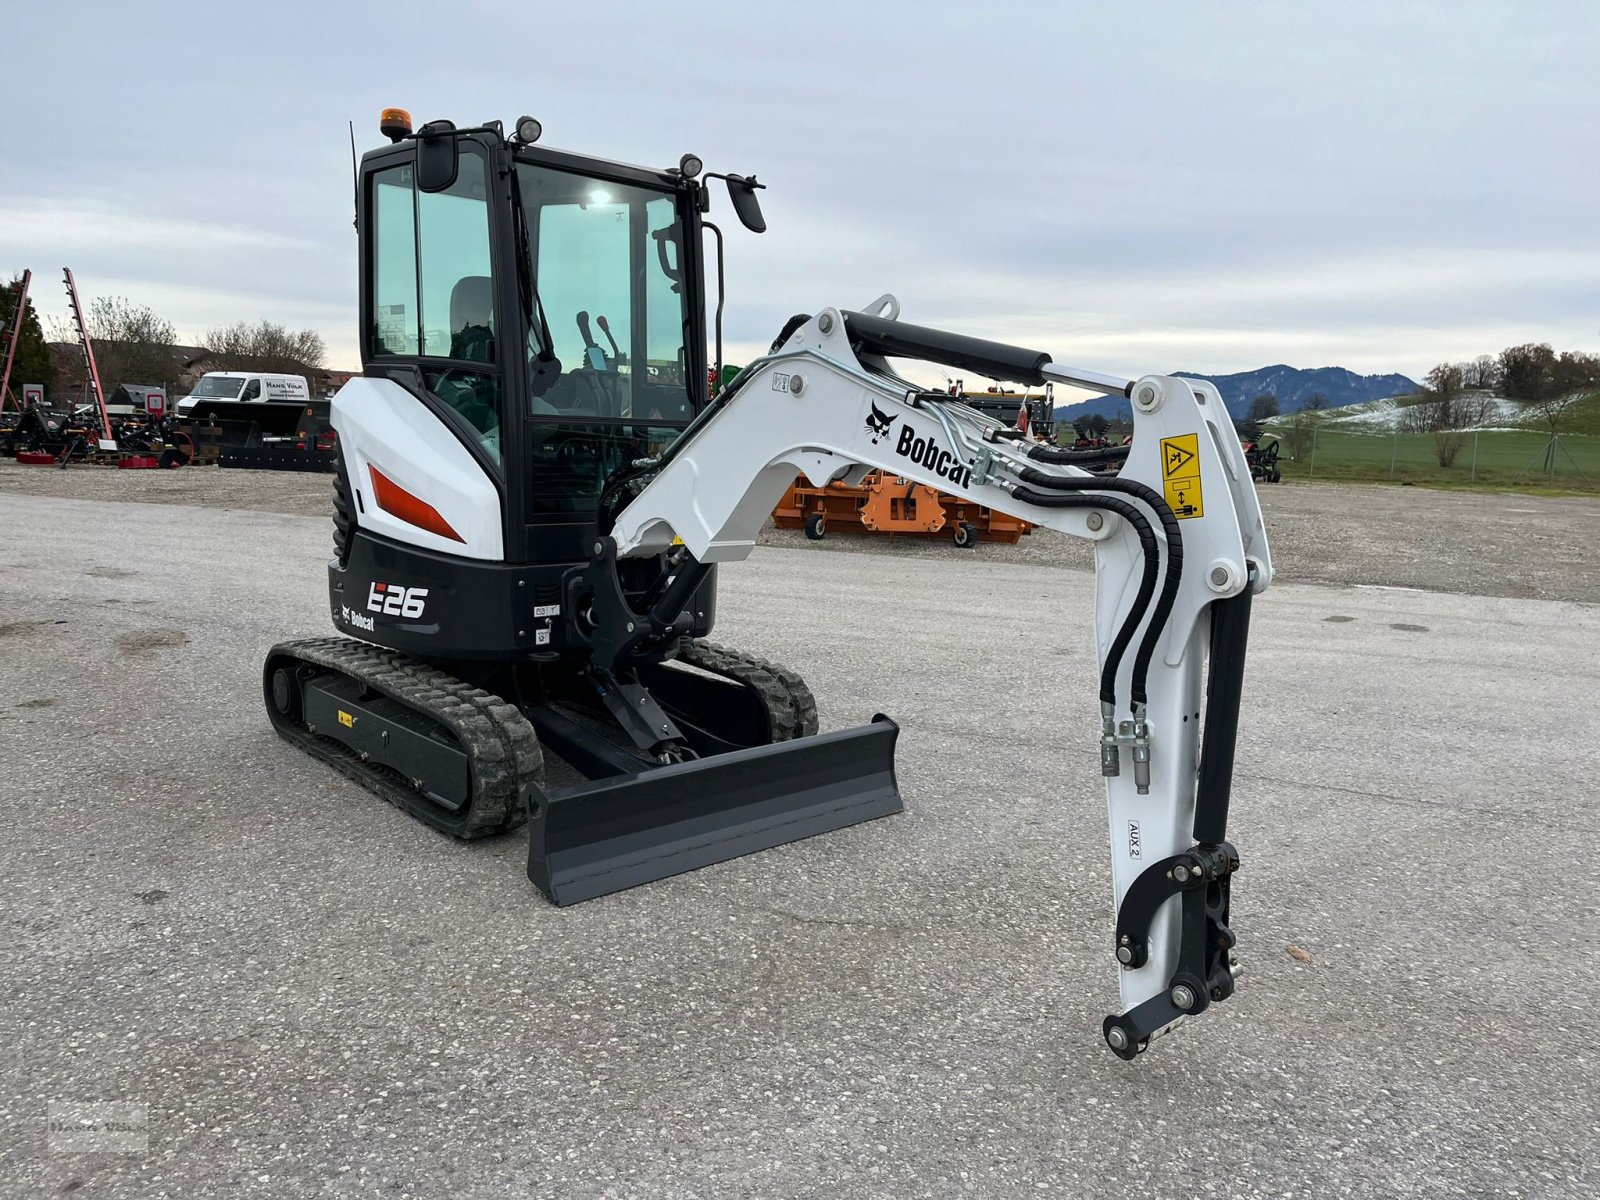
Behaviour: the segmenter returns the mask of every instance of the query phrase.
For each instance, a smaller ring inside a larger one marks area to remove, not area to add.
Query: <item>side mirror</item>
[[[446,191],[455,184],[458,172],[459,152],[453,122],[443,120],[428,123],[416,134],[416,176],[418,189],[426,194]]]
[[[725,177],[730,199],[740,221],[750,232],[763,233],[767,228],[756,193],[757,189],[765,187],[753,179],[731,174]]]

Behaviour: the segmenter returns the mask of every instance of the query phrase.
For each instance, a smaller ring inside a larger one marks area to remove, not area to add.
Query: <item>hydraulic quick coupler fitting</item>
[[[1103,777],[1116,777],[1120,775],[1120,749],[1116,740],[1116,724],[1113,705],[1102,702],[1103,733],[1101,743],[1101,768]]]
[[[1149,794],[1150,784],[1150,751],[1149,730],[1143,706],[1137,706],[1134,712],[1133,747],[1132,752],[1136,792],[1141,795]]]
[[[1133,750],[1134,776],[1137,793],[1141,795],[1148,794],[1150,789],[1150,747],[1147,739],[1136,740]]]
[[[1103,777],[1116,777],[1120,775],[1120,749],[1115,743],[1103,739],[1101,746],[1101,769]]]

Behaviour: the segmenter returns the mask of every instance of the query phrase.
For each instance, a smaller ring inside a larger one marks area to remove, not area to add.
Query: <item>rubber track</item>
[[[465,811],[452,812],[428,800],[391,770],[367,765],[335,738],[308,732],[304,725],[284,718],[267,702],[268,714],[280,735],[376,794],[437,829],[467,840],[501,833],[523,824],[527,817],[520,794],[527,784],[543,785],[543,758],[535,730],[519,710],[501,698],[396,652],[346,638],[321,638],[277,644],[269,653],[268,662],[283,656],[343,675],[424,714],[447,731],[468,754],[473,789]]]
[[[817,707],[813,694],[798,673],[780,664],[704,640],[684,638],[680,644],[678,660],[713,674],[734,680],[757,693],[768,712],[772,742],[777,742],[815,735],[818,731]]]

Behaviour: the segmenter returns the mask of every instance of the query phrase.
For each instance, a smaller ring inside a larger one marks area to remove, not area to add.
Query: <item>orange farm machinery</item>
[[[884,471],[871,471],[859,485],[836,482],[817,488],[801,475],[786,492],[773,514],[774,523],[782,529],[801,529],[811,540],[820,540],[831,532],[841,532],[925,538],[949,537],[957,547],[971,548],[981,541],[1015,544],[1034,527],[1028,522]]]

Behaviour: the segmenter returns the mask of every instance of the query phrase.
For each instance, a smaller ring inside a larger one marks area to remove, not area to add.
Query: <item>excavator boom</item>
[[[618,513],[590,574],[600,597],[619,560],[665,553],[681,540],[678,580],[687,581],[706,566],[745,559],[775,504],[798,472],[818,487],[881,469],[1049,528],[1096,544],[1100,719],[1084,740],[1097,746],[1106,787],[1117,926],[1108,954],[1120,969],[1122,1011],[1106,1019],[1104,1034],[1113,1051],[1131,1058],[1155,1036],[1231,993],[1235,968],[1227,898],[1238,857],[1225,832],[1251,598],[1271,582],[1271,555],[1250,473],[1218,392],[1203,381],[1154,376],[1126,380],[1054,364],[1049,355],[900,323],[894,298],[884,297],[867,313],[825,309],[796,329],[773,353],[748,367],[662,456],[636,465],[635,496]],[[1076,452],[1028,444],[1013,430],[942,392],[924,391],[892,371],[890,357],[921,359],[1023,384],[1062,383],[1129,397],[1135,421],[1131,446]],[[649,614],[598,607],[601,626],[634,631],[616,647],[631,653],[679,616],[670,595]]]

